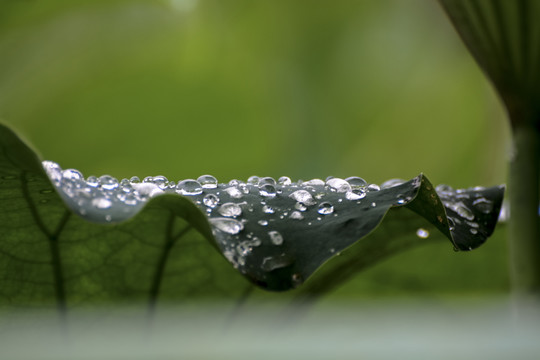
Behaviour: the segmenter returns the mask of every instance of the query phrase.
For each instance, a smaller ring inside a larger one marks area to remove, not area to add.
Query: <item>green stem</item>
[[[517,124],[514,120],[513,138],[515,153],[510,163],[509,185],[510,207],[511,214],[509,223],[510,263],[510,271],[513,290],[517,296],[540,296],[540,223],[538,213],[538,208],[540,200],[539,194],[540,174],[540,129],[534,126],[534,122],[523,121]]]

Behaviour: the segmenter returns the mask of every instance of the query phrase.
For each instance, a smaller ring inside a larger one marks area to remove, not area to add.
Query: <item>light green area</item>
[[[446,183],[459,187],[505,183],[508,136],[504,116],[496,97],[435,1],[312,1],[115,1],[4,1],[0,4],[0,118],[23,133],[47,159],[54,160],[64,168],[75,167],[87,175],[142,176],[162,174],[174,181],[210,173],[222,182],[255,174],[299,178],[357,175],[378,183],[393,177],[409,179],[424,171],[435,184]],[[368,271],[337,292],[335,296],[368,296],[388,294],[505,292],[507,288],[505,239],[500,232],[474,253],[453,253],[447,244],[427,246],[388,260]]]

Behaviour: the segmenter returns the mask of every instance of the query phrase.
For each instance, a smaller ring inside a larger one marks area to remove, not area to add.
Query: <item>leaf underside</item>
[[[390,188],[366,192],[362,199],[348,200],[344,194],[322,185],[304,186],[298,183],[276,186],[277,196],[263,198],[257,185],[246,185],[247,191],[239,198],[230,196],[224,183],[193,196],[182,196],[174,192],[153,197],[127,219],[117,223],[97,223],[81,217],[81,209],[64,201],[66,197],[49,179],[38,156],[9,128],[0,124],[0,270],[0,304],[17,307],[40,306],[55,306],[62,310],[70,306],[118,302],[146,302],[152,309],[158,301],[206,298],[238,298],[250,287],[244,278],[265,289],[277,291],[293,289],[299,297],[314,296],[327,292],[367,266],[399,251],[445,237],[450,240],[456,250],[470,250],[480,246],[495,229],[505,187],[479,188],[465,190],[435,189],[424,175]],[[237,203],[243,212],[233,219],[242,225],[240,231],[225,231],[217,224],[225,218],[218,207],[212,208],[204,205],[204,196],[215,194],[220,204]],[[313,194],[317,204],[308,204],[298,211],[298,201],[290,195],[305,187]],[[319,211],[320,202],[331,204],[333,209],[325,214]],[[273,212],[263,211],[264,206],[272,208]]]

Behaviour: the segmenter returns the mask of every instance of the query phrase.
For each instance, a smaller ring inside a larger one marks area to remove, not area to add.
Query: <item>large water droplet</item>
[[[430,235],[429,231],[425,229],[421,228],[420,228],[416,231],[416,235],[420,238],[425,239],[429,237]]]
[[[212,189],[217,188],[218,182],[216,178],[214,176],[210,175],[201,175],[197,180],[200,184],[202,188],[207,189]]]
[[[319,214],[326,215],[330,214],[334,212],[334,208],[332,204],[328,202],[323,202],[319,204],[318,210],[317,210]]]
[[[279,245],[278,246],[282,244],[284,240],[282,235],[277,231],[269,231],[268,234],[272,243],[275,245]]]
[[[489,214],[493,209],[493,202],[483,197],[477,198],[479,199],[474,200],[473,205],[476,209],[485,214]]]
[[[304,218],[304,217],[301,212],[297,211],[293,211],[290,215],[289,217],[292,219],[297,220],[303,220]]]
[[[182,195],[186,195],[190,196],[197,195],[201,194],[203,191],[202,187],[198,181],[191,179],[187,179],[179,182],[176,187],[176,192],[180,193]]]
[[[260,185],[259,191],[260,195],[264,197],[275,197],[276,195],[276,189],[274,185],[268,183],[261,186]]]
[[[100,185],[102,189],[107,190],[113,190],[117,188],[118,186],[118,180],[115,178],[109,175],[104,175],[99,178]]]
[[[242,231],[244,227],[240,221],[234,219],[226,218],[210,218],[209,221],[214,227],[223,232],[233,235],[235,235]]]
[[[337,192],[342,193],[347,193],[345,192],[351,191],[351,187],[349,183],[345,180],[338,178],[332,178],[328,180],[327,179],[326,183],[330,188]]]
[[[308,206],[314,205],[317,203],[316,202],[313,197],[308,191],[304,190],[297,190],[289,195],[289,197]]]
[[[349,177],[345,179],[349,184],[353,190],[356,189],[361,189],[367,186],[367,182],[362,178],[353,176],[354,177]]]
[[[221,205],[218,211],[221,215],[228,217],[234,217],[238,216],[242,214],[242,210],[240,206],[239,205],[234,203],[229,202]]]
[[[357,189],[353,189],[345,194],[345,198],[348,200],[358,200],[363,198],[366,197],[367,193],[366,192],[363,188],[359,188]]]
[[[207,194],[203,199],[203,201],[204,205],[210,208],[214,208],[218,205],[219,201],[219,197],[214,194]]]

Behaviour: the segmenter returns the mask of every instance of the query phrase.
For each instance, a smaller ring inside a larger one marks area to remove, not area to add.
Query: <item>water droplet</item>
[[[129,180],[131,184],[136,184],[140,183],[140,178],[137,176],[132,176]]]
[[[396,198],[397,202],[397,204],[402,205],[406,203],[406,199],[403,194],[398,194]]]
[[[207,194],[203,199],[203,201],[204,205],[210,208],[215,208],[218,204],[220,199],[219,198],[219,197],[214,194]]]
[[[234,203],[229,202],[221,205],[218,211],[221,215],[228,217],[234,217],[238,216],[242,214],[242,210],[240,206],[239,205]]]
[[[92,204],[95,208],[100,209],[107,209],[111,208],[112,204],[111,200],[108,199],[103,197],[100,197],[92,199]]]
[[[349,183],[345,180],[338,178],[332,178],[326,181],[326,185],[328,185],[334,191],[341,193],[345,193],[351,191],[351,187]]]
[[[39,192],[42,194],[49,194],[54,192],[54,190],[52,189],[44,189]]]
[[[439,193],[439,192],[444,193],[450,193],[454,192],[454,189],[450,186],[445,184],[441,184],[437,186],[436,185],[435,191]]]
[[[83,175],[78,170],[72,169],[67,169],[62,172],[62,179],[70,182],[77,182],[83,180]]]
[[[304,218],[304,217],[301,212],[297,211],[293,211],[290,215],[289,217],[292,219],[299,220],[303,220]]]
[[[108,213],[105,217],[105,219],[107,222],[111,222],[112,220],[112,216],[109,214]]]
[[[251,245],[249,241],[242,241],[236,246],[236,250],[239,255],[243,257],[247,256],[252,250],[252,249]]]
[[[353,190],[357,189],[361,189],[367,186],[367,182],[362,178],[353,176],[354,177],[349,177],[345,179],[350,185]]]
[[[292,263],[292,259],[287,256],[283,254],[271,257],[265,257],[262,262],[261,267],[263,271],[268,272],[291,265]]]
[[[379,191],[380,189],[380,187],[376,184],[369,184],[367,188],[368,191]]]
[[[123,202],[127,205],[132,206],[137,205],[138,202],[135,194],[128,194],[124,196]]]
[[[308,191],[304,190],[297,190],[289,195],[290,198],[292,198],[298,202],[300,202],[307,206],[315,205],[317,203],[316,202],[313,198],[313,197]]]
[[[197,178],[197,180],[204,189],[212,189],[217,188],[218,182],[216,178],[214,176],[210,175],[203,175]]]
[[[429,237],[430,235],[429,231],[425,229],[421,228],[420,228],[416,231],[416,235],[420,238],[425,239]]]
[[[325,184],[325,182],[323,180],[319,179],[315,178],[317,179],[312,179],[308,181],[302,183],[302,186],[324,186]]]
[[[60,181],[62,177],[62,170],[60,166],[58,164],[51,161],[43,161],[42,164],[46,172],[49,177],[53,182],[58,184]],[[10,175],[6,175],[2,178],[8,180],[16,178],[16,177]]]
[[[262,209],[264,213],[272,214],[274,213],[274,209],[271,207],[267,205],[264,205]]]
[[[168,180],[165,176],[159,175],[157,176],[152,177],[150,182],[154,183],[157,186],[161,189],[163,190],[167,188],[168,186]]]
[[[257,176],[250,176],[247,180],[247,184],[254,185],[258,185],[260,178]]]
[[[470,228],[470,233],[474,235],[478,233],[478,230],[474,228]]]
[[[262,226],[266,226],[268,225],[268,221],[266,220],[260,220],[259,219],[258,224]]]
[[[290,178],[286,176],[283,176],[278,179],[278,184],[284,186],[292,185],[291,184],[292,182]]]
[[[230,187],[225,189],[225,190],[229,195],[230,197],[238,199],[243,197],[243,192],[236,187]]]
[[[182,195],[186,195],[190,196],[197,195],[201,194],[203,191],[202,187],[198,181],[191,179],[187,179],[179,182],[176,187],[176,192],[180,193]]]
[[[234,219],[226,218],[210,218],[209,221],[214,227],[223,232],[233,235],[237,234],[244,229],[243,224],[239,221]]]
[[[264,197],[275,197],[276,195],[276,190],[274,186],[274,185],[268,183],[261,186],[260,185],[259,191],[260,195]]]
[[[264,178],[260,178],[258,184],[256,184],[260,187],[267,184],[275,186],[276,184],[276,180],[271,177],[262,177]]]
[[[139,196],[140,200],[145,200],[149,198],[163,193],[163,190],[159,189],[159,187],[152,183],[132,183],[132,185],[137,192]]]
[[[371,205],[371,207],[376,207],[377,206],[376,202],[372,202]]]
[[[470,221],[474,220],[474,215],[470,209],[461,202],[445,202],[444,205],[455,212],[463,218]]]
[[[392,179],[388,180],[381,184],[380,188],[382,189],[386,189],[394,187],[402,184],[405,183],[405,180],[396,178],[394,179]]]
[[[295,209],[296,209],[303,212],[307,210],[307,205],[306,207],[303,203],[297,202],[295,205]]]
[[[345,194],[345,198],[348,200],[358,200],[363,198],[367,195],[366,191],[362,188],[356,188],[358,189],[353,189]]]
[[[268,234],[272,243],[273,244],[278,246],[282,244],[284,240],[282,235],[277,231],[269,231]]]
[[[115,178],[109,175],[104,175],[99,178],[100,185],[102,189],[107,190],[113,190],[117,188],[118,186],[118,180]]]
[[[477,210],[485,214],[489,214],[493,209],[493,202],[483,197],[481,197],[475,200],[474,199],[473,205]]]
[[[332,204],[328,202],[323,202],[319,204],[318,210],[317,210],[319,214],[326,215],[330,214],[334,212],[334,208]]]
[[[294,287],[296,287],[302,284],[303,283],[303,279],[301,275],[298,273],[296,273],[292,275],[291,279]]]

